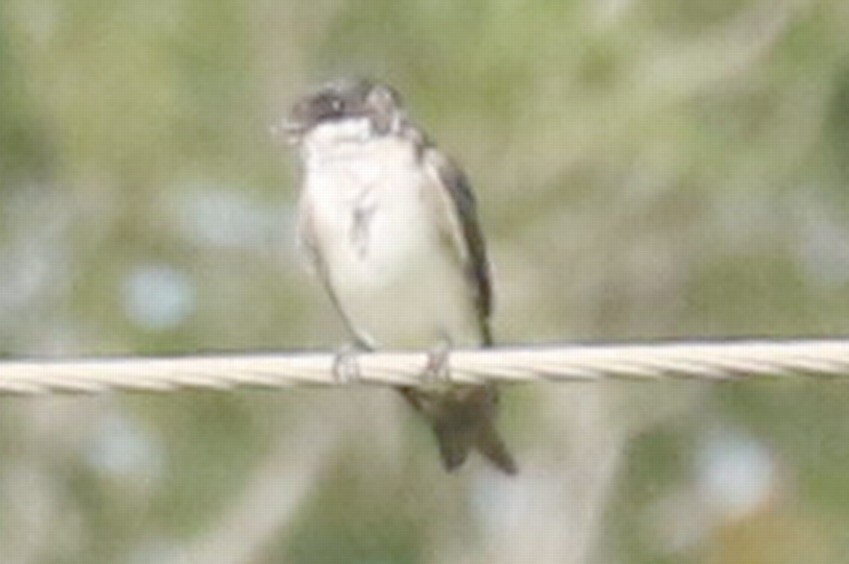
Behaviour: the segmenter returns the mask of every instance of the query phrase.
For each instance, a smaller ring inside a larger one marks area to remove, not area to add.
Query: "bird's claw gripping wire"
[[[448,342],[443,341],[427,352],[427,362],[424,374],[423,374],[425,382],[429,384],[440,384],[450,382],[451,378],[450,369],[450,357],[451,347]]]
[[[362,350],[356,347],[348,345],[344,347],[336,352],[333,362],[332,371],[334,381],[338,384],[345,384],[355,382],[361,380],[361,371],[358,361],[358,357]]]

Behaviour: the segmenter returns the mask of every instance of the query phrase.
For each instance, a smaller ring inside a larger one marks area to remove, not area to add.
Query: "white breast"
[[[303,197],[309,200],[321,254],[329,271],[330,282],[345,313],[355,327],[376,345],[393,346],[431,346],[443,340],[458,344],[477,344],[479,339],[473,320],[470,296],[457,260],[441,242],[431,210],[422,203],[422,190],[439,189],[429,184],[433,180],[423,172],[410,142],[391,136],[341,143],[330,143],[326,136],[317,136],[305,145],[306,173]]]

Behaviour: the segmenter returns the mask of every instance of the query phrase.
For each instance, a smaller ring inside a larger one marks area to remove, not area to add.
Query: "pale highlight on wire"
[[[479,383],[488,381],[504,383],[557,382],[580,382],[610,380],[651,381],[675,379],[701,381],[758,380],[783,378],[836,378],[849,376],[849,340],[788,340],[784,341],[677,342],[643,344],[537,346],[450,351],[445,379],[457,384]],[[213,355],[170,357],[122,357],[75,359],[0,360],[0,395],[87,394],[114,392],[171,392],[183,389],[232,390],[240,388],[283,388],[295,386],[333,386],[348,385],[403,386],[432,384],[433,375],[427,375],[428,351],[361,352],[346,361],[355,365],[347,378],[339,378],[338,354],[329,352]]]

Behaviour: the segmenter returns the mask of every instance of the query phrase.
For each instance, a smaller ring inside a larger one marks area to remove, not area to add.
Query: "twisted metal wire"
[[[618,379],[645,381],[672,379],[712,381],[768,379],[795,377],[837,377],[849,375],[849,340],[802,340],[795,341],[678,342],[643,344],[542,346],[452,351],[448,357],[449,369],[444,377],[456,383],[557,381],[561,382]],[[319,386],[352,384],[375,385],[420,385],[432,382],[435,376],[426,369],[432,360],[428,352],[393,352],[359,353],[345,357],[343,363],[335,353],[312,353],[221,355],[182,357],[133,357],[119,358],[11,360],[0,361],[0,395],[28,395],[58,393],[149,392],[168,392],[184,389],[229,390],[246,387],[280,388],[294,386]]]

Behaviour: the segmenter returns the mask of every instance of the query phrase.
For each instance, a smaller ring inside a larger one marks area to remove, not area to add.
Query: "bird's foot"
[[[447,383],[451,381],[450,368],[450,359],[451,345],[446,341],[442,341],[436,346],[428,351],[427,358],[427,362],[424,374],[423,374],[426,384],[435,385]]]
[[[345,384],[359,381],[361,377],[361,373],[359,365],[357,361],[359,355],[364,349],[350,344],[344,346],[335,353],[332,369],[334,381],[338,384]]]

